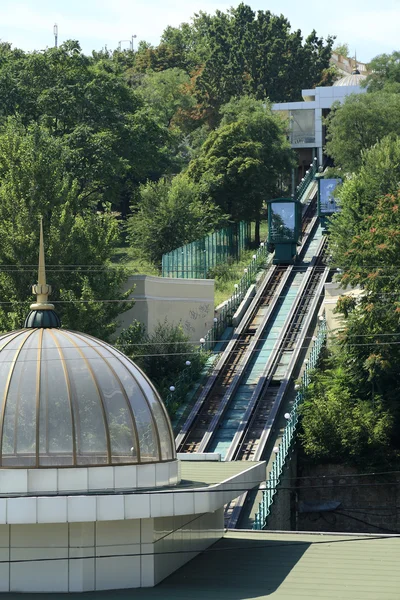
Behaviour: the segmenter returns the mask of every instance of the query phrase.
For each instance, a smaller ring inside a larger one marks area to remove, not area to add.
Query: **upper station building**
[[[351,74],[347,74],[330,86],[302,90],[303,101],[280,103],[275,103],[271,108],[280,113],[289,120],[289,138],[292,148],[296,150],[298,155],[298,179],[302,178],[316,156],[318,160],[318,164],[322,165],[324,161],[324,148],[326,141],[326,129],[323,120],[329,113],[334,102],[343,102],[344,98],[351,94],[366,93],[366,89],[360,86],[361,82],[366,79],[366,75],[360,73],[358,69],[354,68]]]

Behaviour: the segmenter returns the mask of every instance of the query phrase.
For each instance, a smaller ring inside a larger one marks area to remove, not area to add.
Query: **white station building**
[[[322,166],[324,158],[324,148],[326,141],[326,135],[324,119],[329,113],[335,101],[343,102],[347,95],[365,93],[367,89],[360,86],[361,82],[367,78],[355,68],[352,73],[343,77],[330,86],[302,90],[303,101],[296,102],[278,103],[273,104],[272,109],[281,113],[289,122],[289,140],[293,149],[297,151],[299,159],[299,167],[298,178],[301,179],[305,174],[314,158],[318,157],[318,164]]]
[[[223,505],[265,479],[265,463],[216,463],[214,455],[192,455],[192,461],[177,461],[171,424],[163,403],[150,381],[132,361],[113,347],[88,335],[62,329],[60,321],[48,299],[51,289],[45,278],[42,227],[38,284],[32,288],[38,298],[26,320],[24,328],[0,336],[0,391],[2,399],[0,417],[0,592],[76,592],[153,586],[224,535]]]

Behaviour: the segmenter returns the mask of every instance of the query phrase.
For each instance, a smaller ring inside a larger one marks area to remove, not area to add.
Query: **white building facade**
[[[273,104],[272,109],[288,119],[290,125],[288,134],[292,148],[298,151],[299,159],[299,180],[303,177],[313,159],[317,156],[319,165],[323,165],[325,140],[325,128],[323,120],[329,113],[334,102],[343,102],[345,98],[351,94],[365,93],[367,89],[360,86],[361,81],[366,77],[355,70],[352,74],[344,77],[337,81],[333,86],[321,87],[302,90],[303,101]]]

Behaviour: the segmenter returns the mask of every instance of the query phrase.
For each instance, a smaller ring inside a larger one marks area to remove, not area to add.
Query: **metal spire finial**
[[[54,305],[48,302],[48,297],[52,290],[51,286],[46,283],[45,260],[43,232],[43,220],[41,216],[40,223],[40,233],[39,254],[38,277],[38,283],[32,286],[32,292],[37,295],[37,302],[30,306],[31,310],[54,310]]]
[[[357,57],[357,53],[355,49],[354,64],[352,71],[352,74],[360,74],[360,71],[358,70]]]

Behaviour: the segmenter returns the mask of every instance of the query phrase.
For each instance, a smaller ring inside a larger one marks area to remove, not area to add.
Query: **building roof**
[[[325,600],[399,600],[400,574],[398,567],[400,556],[400,540],[398,536],[351,536],[319,534],[257,532],[233,530],[210,549],[172,575],[149,593],[145,589],[136,595],[139,600],[158,598],[170,599],[245,600],[302,600]]]
[[[234,530],[227,533],[224,538],[153,588],[85,593],[85,600],[127,600],[133,597],[137,600],[341,600],[399,600],[400,574],[398,567],[400,559],[400,540],[398,536],[369,535],[350,535],[259,532]],[[42,600],[61,600],[64,596],[55,593],[41,595]],[[13,599],[33,600],[36,594],[12,594]]]

